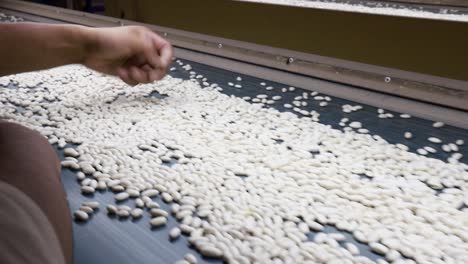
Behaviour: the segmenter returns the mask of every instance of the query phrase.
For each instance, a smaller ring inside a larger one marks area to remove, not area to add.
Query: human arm
[[[136,26],[109,28],[92,28],[69,24],[58,25],[31,23],[18,23],[14,24],[0,24],[0,59],[4,62],[0,63],[0,76],[4,75],[50,68],[68,64],[80,63],[94,70],[119,77],[128,84],[148,83],[163,78],[172,59],[173,52],[170,43],[148,29]]]

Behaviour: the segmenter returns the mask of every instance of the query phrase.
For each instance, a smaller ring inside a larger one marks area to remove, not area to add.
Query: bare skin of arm
[[[171,44],[160,36],[146,28],[137,26],[109,28],[92,28],[75,25],[56,25],[32,23],[17,23],[15,24],[0,24],[0,31],[0,76],[55,67],[68,64],[82,64],[92,69],[103,73],[120,77],[125,82],[131,85],[135,85],[139,83],[149,83],[163,78],[172,59],[173,51]]]

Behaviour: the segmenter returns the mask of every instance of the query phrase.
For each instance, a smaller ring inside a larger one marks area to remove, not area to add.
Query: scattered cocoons
[[[346,243],[342,234],[324,234],[328,227],[333,226],[369,246],[370,250],[395,264],[406,256],[425,263],[451,262],[462,263],[467,259],[466,246],[468,234],[461,223],[466,222],[467,165],[461,162],[463,141],[442,144],[441,148],[451,156],[447,162],[423,156],[437,150],[428,146],[419,146],[415,154],[404,144],[392,144],[363,128],[361,122],[342,119],[344,132],[320,123],[317,111],[303,109],[303,102],[329,103],[331,98],[314,92],[282,94],[292,102],[287,104],[272,91],[248,101],[222,93],[201,75],[191,74],[197,81],[177,79],[169,76],[158,82],[131,87],[116,78],[102,75],[80,66],[73,65],[44,71],[1,77],[0,83],[18,83],[19,89],[3,89],[0,95],[0,113],[2,117],[37,130],[54,144],[77,146],[63,149],[67,157],[60,165],[74,171],[77,176],[76,188],[81,188],[84,194],[91,194],[98,188],[106,190],[120,206],[106,205],[107,214],[123,219],[140,218],[152,227],[164,227],[168,222],[169,212],[161,209],[155,198],[161,199],[168,204],[171,213],[178,222],[178,227],[170,229],[170,238],[186,234],[188,242],[203,256],[222,259],[228,263],[340,263],[373,263],[351,244]],[[82,209],[74,212],[75,219],[85,222],[100,204],[83,203]],[[268,106],[269,98],[288,109],[282,112]],[[140,217],[146,210],[151,216],[150,221]],[[310,232],[317,232],[314,241],[307,240]],[[16,113],[16,106],[21,106],[26,110]],[[184,261],[191,263],[197,261],[186,257]],[[293,87],[281,91],[295,91]]]

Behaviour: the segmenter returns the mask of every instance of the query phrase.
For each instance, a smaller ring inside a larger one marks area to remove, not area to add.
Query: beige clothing
[[[48,219],[41,209],[37,206],[35,202],[22,192],[13,186],[0,180],[0,263],[5,264],[64,264],[65,260],[58,239],[52,226]]]

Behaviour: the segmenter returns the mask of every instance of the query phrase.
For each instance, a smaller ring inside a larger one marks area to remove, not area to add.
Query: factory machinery
[[[0,2],[0,13],[20,17],[27,21],[47,23],[72,23],[95,27],[134,25],[145,25],[169,40],[175,48],[175,56],[185,64],[190,64],[193,70],[219,84],[226,93],[240,97],[255,96],[263,82],[280,87],[297,87],[301,91],[314,91],[332,97],[328,107],[307,106],[321,113],[320,122],[337,128],[343,114],[342,104],[363,105],[364,109],[354,114],[357,119],[366,120],[366,129],[392,143],[405,142],[413,153],[422,145],[427,133],[447,140],[468,139],[468,4],[462,0],[337,1],[319,1],[319,7],[308,4],[296,5],[247,1],[210,0],[198,1],[120,1],[107,9],[109,17],[20,1],[4,0]],[[149,232],[146,224],[114,221],[101,214],[88,223],[74,224],[75,250],[75,263],[172,263],[190,250],[183,239],[172,243],[167,240],[167,231]],[[78,207],[82,199],[71,171],[63,170],[64,182],[72,209]],[[188,79],[190,75],[174,62],[174,70],[168,73],[174,77]],[[236,76],[242,76],[244,85],[252,88],[241,90],[227,84]],[[461,162],[468,162],[468,147],[460,145]],[[393,114],[394,118],[378,118],[378,107]],[[428,155],[445,161],[450,154],[441,151]],[[377,259],[377,255],[361,244],[361,254]],[[403,134],[409,127],[416,136],[411,142],[405,140]],[[109,202],[112,196],[104,194],[96,198],[104,203]],[[443,128],[437,129],[432,126],[435,121],[446,123]],[[200,259],[204,263],[222,263],[215,259]],[[411,115],[410,119],[398,118],[401,112]],[[281,111],[293,111],[280,105],[275,108]],[[353,4],[341,10],[340,5]],[[331,226],[324,231],[334,231]]]

